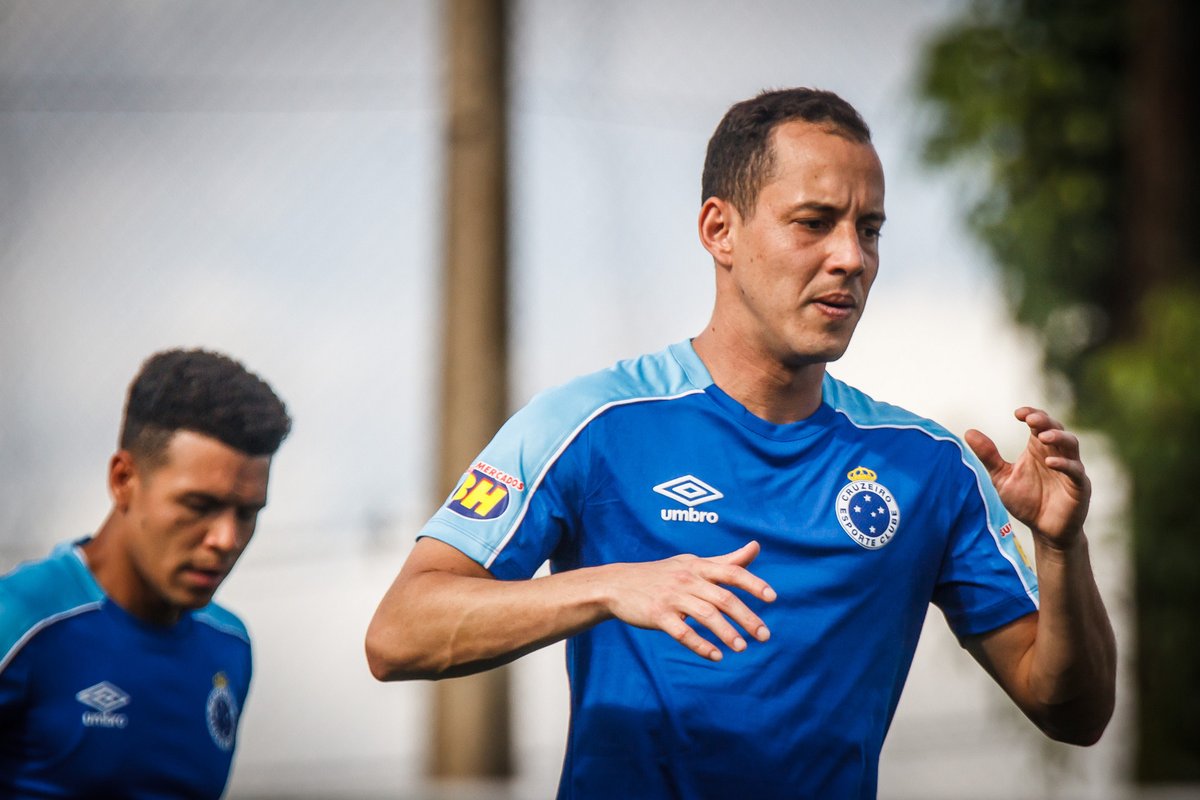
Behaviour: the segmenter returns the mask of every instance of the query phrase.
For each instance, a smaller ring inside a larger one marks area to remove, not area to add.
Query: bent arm
[[[371,673],[379,680],[454,677],[490,669],[615,617],[642,628],[659,628],[702,657],[719,661],[723,653],[684,621],[689,617],[710,629],[733,651],[745,649],[746,644],[729,619],[763,642],[769,635],[765,626],[726,585],[738,587],[770,602],[775,593],[762,581],[743,568],[758,554],[758,545],[753,542],[728,555],[709,558],[682,556],[655,562],[595,566],[527,580],[501,581],[456,548],[431,538],[420,539],[376,611],[367,632],[366,651]]]
[[[970,639],[965,645],[1036,724],[1053,739],[1086,746],[1098,740],[1111,716],[1115,703],[1116,644],[1114,635],[1092,572],[1084,526],[1092,489],[1080,457],[1078,438],[1042,410],[1022,406],[1014,415],[1030,429],[1029,443],[1014,463],[1005,462],[990,439],[978,431],[967,432],[967,441],[986,468],[1006,508],[1033,531],[1041,610],[995,631]]]
[[[1047,544],[1034,543],[1041,601],[1039,610],[994,631],[966,639],[965,646],[1036,725],[1051,738],[1072,744],[1090,745],[1099,740],[1113,712],[1115,701],[1116,647],[1114,635],[1091,570],[1086,537],[1081,532],[1069,547],[1060,550]]]

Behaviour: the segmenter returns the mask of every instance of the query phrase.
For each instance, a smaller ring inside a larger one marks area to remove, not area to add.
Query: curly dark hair
[[[869,144],[871,140],[868,126],[853,106],[832,92],[808,88],[793,88],[767,91],[732,106],[721,121],[709,141],[702,178],[702,202],[713,196],[729,201],[744,219],[752,216],[760,189],[774,170],[774,150],[770,134],[782,123],[798,120],[825,126],[833,133],[863,144]]]
[[[129,388],[118,446],[139,457],[154,460],[160,459],[174,432],[188,430],[212,437],[251,456],[273,455],[291,429],[291,421],[284,404],[268,384],[237,361],[223,354],[197,349],[173,349],[153,354],[144,363]]]

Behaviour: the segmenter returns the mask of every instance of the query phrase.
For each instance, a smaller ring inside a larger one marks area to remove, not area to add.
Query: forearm
[[[1081,532],[1066,547],[1058,547],[1035,535],[1035,549],[1040,596],[1040,603],[1035,640],[1028,654],[1027,691],[1034,710],[1031,715],[1048,734],[1056,738],[1087,745],[1098,739],[1111,716],[1115,701],[1116,648],[1113,631],[1093,576],[1087,538]]]
[[[437,570],[401,575],[381,603],[368,630],[366,648],[371,671],[379,680],[430,679],[459,676],[489,669],[556,641],[564,639],[610,617],[596,572],[602,568],[591,568],[523,581],[499,581],[489,577],[462,575]]]

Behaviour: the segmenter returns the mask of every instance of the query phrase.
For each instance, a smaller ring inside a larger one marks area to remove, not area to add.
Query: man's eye
[[[826,225],[826,221],[819,219],[803,219],[794,221],[800,226],[813,231],[819,231],[825,229]]]
[[[215,504],[210,501],[202,499],[188,499],[183,501],[183,505],[188,509],[196,514],[201,515],[208,513],[213,509]]]
[[[880,228],[876,227],[863,227],[861,235],[865,238],[871,240],[877,240],[882,236],[882,232]]]

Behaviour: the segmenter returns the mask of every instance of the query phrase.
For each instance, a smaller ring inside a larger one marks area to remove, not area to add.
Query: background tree
[[[1197,102],[1200,98],[1195,51],[1199,4],[1186,0],[1042,0],[978,0],[930,43],[921,88],[937,115],[924,150],[929,163],[981,171],[981,186],[968,220],[1002,271],[1007,299],[1017,321],[1040,334],[1046,368],[1071,390],[1076,423],[1108,434],[1131,482],[1130,527],[1134,574],[1138,706],[1135,775],[1139,782],[1200,781],[1200,515],[1194,487],[1200,485],[1200,240]]]

